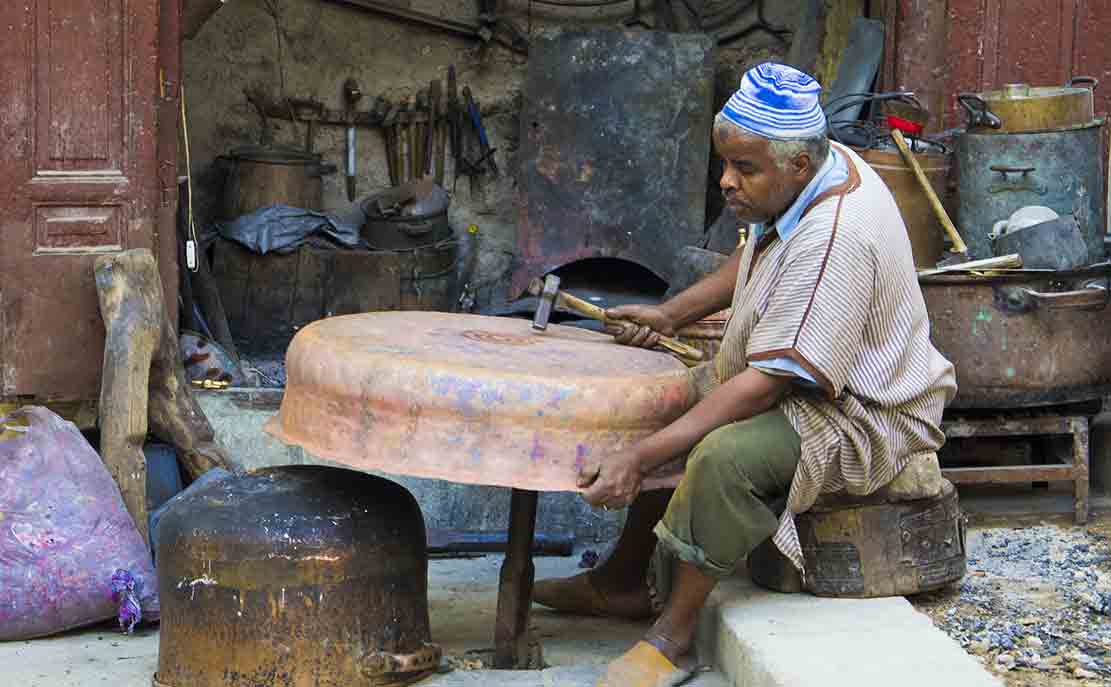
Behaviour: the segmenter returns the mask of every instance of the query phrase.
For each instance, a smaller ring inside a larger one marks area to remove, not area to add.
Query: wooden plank
[[[1008,420],[951,420],[942,422],[942,430],[949,439],[993,436],[1068,435],[1073,433],[1073,417],[1047,416]]]
[[[1031,466],[969,467],[943,469],[942,473],[944,477],[955,484],[997,483],[1065,481],[1073,481],[1076,477],[1076,468],[1072,465],[1037,465]]]
[[[347,251],[333,251],[332,265],[326,296],[326,311],[329,316],[398,309],[401,299],[401,282],[400,267],[403,254],[383,252]]]

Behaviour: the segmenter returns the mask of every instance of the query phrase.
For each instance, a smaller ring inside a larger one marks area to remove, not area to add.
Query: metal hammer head
[[[539,300],[532,325],[533,330],[545,331],[559,291],[560,279],[554,275],[548,275],[544,279],[534,278],[531,282],[528,290],[531,295],[536,296]]]

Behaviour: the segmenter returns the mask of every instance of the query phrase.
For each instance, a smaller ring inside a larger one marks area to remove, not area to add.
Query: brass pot
[[[907,165],[898,150],[889,150],[853,148],[881,178],[891,191],[904,222],[910,240],[914,262],[917,268],[933,268],[944,253],[943,234],[944,230],[913,170]],[[916,158],[938,197],[945,197],[949,168],[949,157],[942,153],[914,153]]]
[[[231,220],[265,207],[281,204],[317,211],[323,210],[323,176],[336,172],[335,166],[324,162],[319,155],[292,149],[276,147],[249,146],[237,149],[228,155],[218,158],[217,163],[225,171],[223,218]]]
[[[381,687],[408,684],[438,667],[442,652],[430,642],[425,527],[417,502],[403,487],[385,479],[341,469],[315,466],[294,466],[261,470],[212,482],[174,502],[159,523],[158,570],[162,614],[156,687],[244,687],[256,685]]]
[[[958,101],[969,115],[968,131],[978,133],[993,133],[998,134],[1039,132],[1079,127],[1089,124],[1094,118],[1093,92],[1098,83],[1094,77],[1075,77],[1062,87],[1035,87],[1025,84],[1008,84],[999,90],[980,93],[965,93],[958,95]]]

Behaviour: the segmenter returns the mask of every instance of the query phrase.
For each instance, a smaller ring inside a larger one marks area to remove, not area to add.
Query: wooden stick
[[[901,131],[897,129],[892,129],[892,137],[906,162],[912,169],[923,191],[926,195],[938,219],[947,233],[953,244],[952,252],[966,254],[968,250],[966,245],[942,204],[914,155],[911,151]]]
[[[1020,254],[1011,254],[1009,255],[955,264],[940,268],[923,270],[918,271],[918,277],[930,276],[952,272],[985,271],[1000,268],[1022,268],[1022,260]]]
[[[604,309],[560,290],[557,296],[557,305],[561,305],[570,310],[591,319],[600,321],[607,325],[612,324],[620,326],[621,322],[608,319]],[[659,345],[681,357],[695,361],[702,361],[703,353],[699,350],[672,338],[660,335]]]

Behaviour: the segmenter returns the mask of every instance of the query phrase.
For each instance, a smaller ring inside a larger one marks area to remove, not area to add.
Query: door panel
[[[0,92],[18,94],[0,101],[0,396],[25,395],[45,399],[94,399],[98,396],[103,334],[92,271],[96,255],[137,247],[156,248],[158,213],[175,199],[160,187],[166,182],[156,155],[159,93],[159,0],[29,0],[19,3],[0,3],[0,60]],[[176,300],[176,284],[166,284],[167,299]]]

